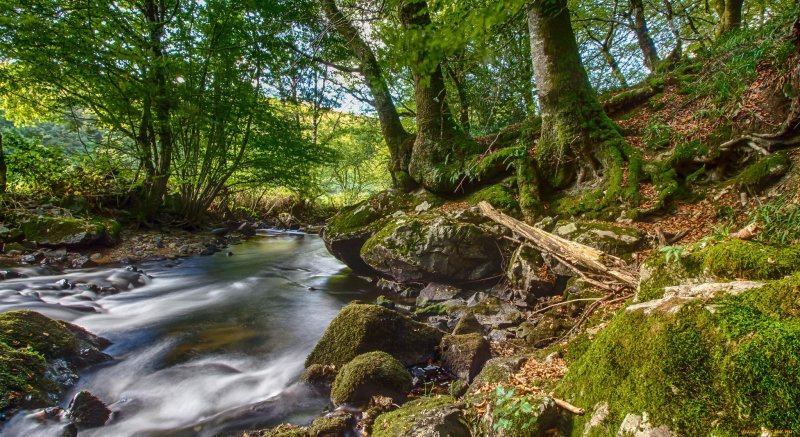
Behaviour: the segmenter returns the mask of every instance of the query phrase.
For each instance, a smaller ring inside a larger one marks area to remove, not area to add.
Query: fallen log
[[[635,289],[638,284],[638,274],[629,268],[626,262],[618,258],[591,247],[565,239],[529,225],[506,215],[498,211],[486,202],[482,200],[478,205],[479,210],[488,218],[508,228],[517,235],[527,240],[539,250],[553,256],[574,270],[586,270],[595,277],[599,277],[608,282],[617,282],[625,288]]]

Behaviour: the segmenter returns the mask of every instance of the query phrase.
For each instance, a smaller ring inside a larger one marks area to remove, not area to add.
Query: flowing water
[[[152,436],[211,435],[284,422],[303,423],[323,411],[329,401],[296,384],[305,358],[339,309],[350,300],[375,297],[372,284],[344,272],[344,266],[328,254],[319,237],[269,233],[232,247],[233,257],[221,252],[213,256],[145,263],[140,266],[152,279],[141,278],[142,286],[111,295],[58,290],[50,285],[64,279],[73,282],[101,277],[108,282],[131,277],[125,269],[101,269],[74,271],[49,276],[33,269],[24,272],[30,277],[0,282],[0,312],[16,309],[32,309],[49,316],[75,323],[114,342],[106,351],[114,360],[84,371],[76,385],[61,401],[64,408],[74,393],[85,388],[105,402],[116,414],[106,427],[82,432],[80,436]],[[1,431],[8,436],[58,435],[60,426],[39,419],[31,412],[16,414]]]

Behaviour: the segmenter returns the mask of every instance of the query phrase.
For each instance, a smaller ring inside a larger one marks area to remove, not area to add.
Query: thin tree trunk
[[[158,3],[154,0],[147,0],[145,6],[145,16],[147,23],[150,27],[149,35],[150,65],[150,79],[153,90],[152,104],[154,108],[154,115],[155,127],[158,137],[153,143],[158,145],[157,152],[152,155],[155,162],[154,171],[149,182],[149,189],[146,194],[145,203],[145,215],[151,219],[157,212],[167,191],[173,151],[173,137],[171,123],[171,97],[169,93],[165,57],[163,52],[162,41],[164,34],[164,19],[167,13],[163,3]]]
[[[440,193],[452,193],[459,185],[460,177],[463,173],[465,160],[477,151],[477,144],[459,128],[453,118],[448,104],[441,63],[430,72],[424,67],[412,64],[411,68],[415,86],[415,92],[417,132],[409,165],[409,172],[412,178],[429,190]],[[405,0],[400,2],[398,10],[401,23],[405,29],[410,30],[428,27],[431,23],[426,1],[412,0]],[[424,54],[416,57],[424,60]]]
[[[668,57],[669,61],[673,63],[678,61],[682,58],[683,41],[678,27],[676,23],[674,9],[671,0],[663,0],[665,8],[667,22],[670,30],[675,40],[675,46]]]
[[[599,188],[598,182],[604,181],[606,190],[598,190],[604,202],[617,202],[619,193],[630,199],[638,184],[640,160],[633,149],[625,143],[616,127],[604,112],[590,83],[581,61],[567,6],[567,0],[533,0],[529,3],[527,13],[531,44],[532,62],[542,116],[542,133],[536,148],[536,158],[541,182],[557,189],[573,185]],[[628,189],[621,191],[623,186],[623,172],[622,165],[625,158],[630,162],[628,176]],[[598,207],[603,203],[597,202],[590,207]]]
[[[5,161],[2,132],[0,132],[0,194],[5,194],[7,187],[7,167]]]
[[[660,60],[658,54],[655,44],[650,35],[645,15],[644,5],[642,0],[629,0],[630,12],[630,19],[632,29],[636,35],[638,43],[644,58],[644,64],[650,71],[654,71]]]
[[[601,53],[609,66],[612,72],[612,76],[619,82],[621,87],[627,87],[628,84],[624,75],[622,72],[616,59],[610,51],[609,47],[601,47],[600,49]]]
[[[346,42],[347,48],[359,63],[360,70],[371,93],[373,100],[373,105],[377,111],[382,133],[390,152],[392,162],[391,170],[395,186],[400,188],[411,189],[414,185],[412,180],[408,177],[408,169],[411,156],[412,138],[402,125],[385,77],[372,49],[368,46],[358,31],[338,7],[335,0],[320,0],[320,5],[326,17]]]

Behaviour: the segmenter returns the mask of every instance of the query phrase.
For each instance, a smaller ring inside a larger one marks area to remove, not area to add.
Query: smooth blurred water
[[[77,386],[63,399],[63,408],[76,391],[86,388],[110,406],[117,416],[108,426],[80,433],[86,436],[210,435],[284,422],[303,423],[324,410],[328,401],[293,383],[302,371],[303,361],[339,309],[353,299],[372,299],[376,293],[371,283],[348,274],[343,265],[329,255],[319,237],[271,234],[256,237],[231,248],[233,257],[222,252],[213,256],[184,259],[176,267],[167,261],[142,264],[140,268],[153,277],[146,285],[111,295],[45,289],[63,277],[73,282],[97,277],[107,281],[127,273],[122,270],[94,269],[49,276],[35,276],[36,270],[27,271],[33,277],[0,282],[0,312],[25,308],[75,323],[114,342],[106,351],[115,360],[84,372]],[[8,436],[57,435],[59,427],[41,422],[32,415],[21,413],[10,420],[1,432]]]

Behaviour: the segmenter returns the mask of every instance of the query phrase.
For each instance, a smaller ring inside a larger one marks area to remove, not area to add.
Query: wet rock
[[[52,405],[52,400],[68,387],[75,383],[77,376],[77,370],[85,366],[111,359],[99,350],[109,345],[109,341],[95,336],[76,326],[68,323],[51,319],[32,311],[10,311],[0,315],[0,384],[9,395],[0,398],[0,410],[13,409],[22,407],[31,408]],[[27,375],[21,380],[13,376],[17,374]]]
[[[489,342],[484,339],[480,334],[472,333],[473,334],[449,335],[444,337],[440,346],[442,357],[442,362],[444,366],[460,378],[470,382],[476,377],[485,364],[491,357],[491,352]]]
[[[28,254],[30,255],[25,255],[20,258],[20,262],[23,264],[34,264],[43,259],[43,256],[40,254]]]
[[[220,251],[220,250],[221,249],[214,245],[208,244],[199,254],[202,256],[209,256],[214,254]]]
[[[443,337],[443,332],[413,320],[395,311],[375,305],[353,303],[344,307],[331,323],[314,349],[306,359],[306,367],[316,364],[330,364],[339,368],[358,355],[373,351],[385,351],[407,366],[426,361],[431,356]]]
[[[97,264],[88,256],[84,255],[80,255],[72,260],[71,263],[72,268],[77,269],[81,269],[91,267]]]
[[[221,227],[219,228],[215,228],[210,231],[211,234],[217,237],[224,237],[229,232],[227,228],[223,228]]]
[[[503,240],[492,227],[458,221],[447,215],[440,212],[432,212],[414,216],[406,216],[391,219],[374,235],[361,248],[361,257],[371,268],[400,282],[437,282],[458,283],[471,282],[496,278],[500,275],[503,253],[499,247],[505,247]]]
[[[385,396],[391,398],[394,403],[402,403],[413,386],[411,376],[402,363],[387,353],[380,351],[376,351],[363,354],[356,357],[341,368],[334,381],[331,390],[331,399],[335,405],[346,405],[354,407],[365,407],[373,396]]]
[[[69,408],[68,417],[76,426],[79,431],[87,429],[96,428],[104,425],[112,413],[105,404],[96,397],[86,390],[82,390],[74,396],[70,403]]]
[[[256,228],[257,229],[256,225],[248,222],[243,222],[237,227],[237,231],[243,235],[247,237],[255,236],[256,232]]]
[[[430,283],[421,290],[419,295],[416,300],[416,305],[419,307],[424,307],[434,303],[442,302],[456,298],[462,291],[457,287],[450,285],[438,283]]]
[[[12,270],[4,270],[0,271],[0,280],[14,279],[19,278],[24,278],[27,276],[26,275],[16,272]]]
[[[442,396],[430,398],[423,398],[407,403],[397,410],[382,414],[376,418],[373,428],[373,437],[418,436],[434,436],[467,437],[471,436],[462,412],[456,405],[456,400],[449,396]]]

